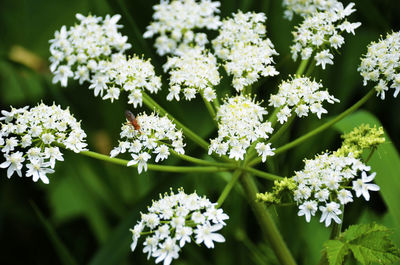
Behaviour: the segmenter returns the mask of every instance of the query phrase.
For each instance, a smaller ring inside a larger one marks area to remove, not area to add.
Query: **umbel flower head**
[[[159,117],[159,115],[154,112],[148,116],[145,112],[139,115],[135,118],[137,124],[136,127],[128,123],[124,123],[121,128],[120,138],[123,140],[119,141],[119,146],[114,148],[109,156],[114,157],[121,153],[130,153],[132,158],[128,163],[129,166],[138,164],[138,169],[139,175],[143,170],[147,172],[147,161],[151,158],[151,154],[156,155],[155,160],[156,163],[168,158],[171,149],[178,153],[183,154],[184,150],[183,136],[182,131],[176,129],[176,126],[166,117]]]
[[[303,17],[306,17],[312,15],[317,12],[321,12],[328,11],[332,10],[336,8],[340,8],[341,3],[336,0],[283,0],[283,5],[286,10],[284,12],[284,17],[290,20],[293,18],[293,14],[297,14]]]
[[[154,67],[149,60],[145,60],[138,57],[136,55],[130,58],[126,58],[126,56],[121,54],[113,54],[109,61],[103,61],[95,72],[93,72],[93,77],[90,81],[89,89],[94,89],[95,96],[99,95],[104,99],[110,99],[112,103],[114,99],[118,100],[121,90],[128,92],[128,103],[133,104],[136,109],[137,105],[142,106],[142,91],[148,91],[152,93],[157,93],[161,88],[161,78],[155,75]]]
[[[206,0],[173,0],[171,1],[161,1],[160,4],[153,7],[155,11],[153,15],[154,20],[147,28],[147,30],[144,34],[144,38],[150,38],[156,35],[160,35],[156,38],[155,45],[158,54],[162,56],[166,54],[177,54],[191,45],[203,47],[208,43],[207,34],[196,31],[201,29],[216,30],[221,24],[219,16],[215,15],[220,12],[218,8],[221,2]]]
[[[322,84],[312,80],[307,77],[295,77],[288,81],[284,81],[280,84],[278,93],[275,95],[271,95],[269,102],[270,105],[276,108],[280,108],[280,110],[277,114],[277,118],[281,124],[287,121],[288,117],[292,116],[293,110],[298,117],[308,116],[308,112],[315,113],[320,118],[322,113],[327,113],[327,110],[323,108],[322,104],[325,100],[329,103],[339,102],[340,101],[326,91],[319,90],[322,88]]]
[[[375,191],[379,190],[379,186],[369,183],[375,178],[375,172],[368,176],[367,173],[371,168],[349,154],[346,156],[339,156],[326,153],[318,156],[311,160],[305,160],[305,166],[303,170],[296,172],[293,178],[298,187],[294,190],[294,199],[299,206],[298,216],[305,216],[307,223],[316,214],[318,210],[321,212],[320,222],[325,222],[326,227],[330,225],[332,220],[340,224],[342,220],[338,217],[342,214],[341,206],[353,201],[353,195],[351,191],[354,191],[357,197],[363,196],[367,202],[370,198],[369,191]],[[348,188],[352,183],[352,189]],[[361,171],[361,178],[358,177]]]
[[[50,59],[51,63],[50,70],[54,74],[53,83],[60,82],[62,86],[66,87],[68,78],[78,79],[80,83],[91,80],[93,72],[96,72],[104,58],[108,58],[115,53],[122,53],[132,46],[127,42],[127,37],[117,31],[123,26],[116,24],[121,17],[120,15],[115,15],[111,17],[108,14],[105,18],[89,15],[86,17],[78,13],[76,16],[80,23],[67,29],[65,25],[61,27],[60,31],[56,31],[54,39],[50,40],[50,51],[51,55]]]
[[[148,258],[152,257],[155,258],[155,263],[163,262],[164,265],[169,265],[173,259],[178,259],[180,250],[186,243],[190,243],[193,238],[197,245],[203,244],[208,248],[214,248],[214,242],[225,242],[225,238],[220,234],[216,233],[226,225],[225,220],[229,219],[228,215],[224,213],[222,209],[216,208],[216,203],[212,203],[205,197],[200,197],[195,193],[187,194],[180,188],[177,193],[163,194],[158,201],[153,201],[152,207],[148,207],[148,213],[141,214],[141,220],[131,229],[133,241],[131,245],[131,250],[134,251],[137,245],[138,240],[143,232],[145,235],[143,253],[148,253]]]
[[[294,38],[294,43],[291,47],[291,51],[293,60],[297,60],[298,56],[303,60],[309,59],[313,54],[317,66],[320,65],[324,70],[326,65],[327,64],[333,64],[333,58],[332,49],[338,50],[344,43],[344,37],[340,34],[345,31],[349,33],[355,34],[354,30],[360,26],[361,22],[351,23],[345,18],[354,12],[355,12],[354,3],[350,3],[344,8],[342,4],[338,3],[335,8],[327,10],[323,12],[317,12],[305,18],[303,22],[297,27],[297,31],[293,32]]]
[[[237,91],[241,91],[245,87],[254,83],[262,76],[273,76],[278,74],[274,66],[272,66],[273,60],[272,55],[278,55],[271,41],[265,37],[266,31],[265,23],[266,17],[264,13],[243,13],[239,11],[230,18],[224,20],[220,29],[218,37],[211,42],[217,56],[224,61],[224,66],[228,74],[233,75],[232,85]]]
[[[263,143],[262,140],[269,138],[269,134],[273,132],[270,121],[263,122],[263,116],[268,113],[266,110],[253,100],[243,95],[229,98],[225,100],[224,104],[220,106],[216,118],[218,122],[218,138],[212,139],[209,149],[209,154],[214,152],[220,155],[224,155],[229,154],[229,158],[233,158],[236,160],[243,160],[247,149],[254,141],[259,141],[256,146],[256,150],[261,157],[265,161],[266,157],[274,155],[273,151],[274,149],[270,147],[270,144]]]
[[[400,32],[394,32],[387,35],[385,39],[381,38],[378,42],[372,42],[368,47],[368,52],[361,59],[361,64],[358,70],[363,78],[364,86],[370,81],[377,82],[375,88],[378,96],[380,95],[381,99],[385,99],[385,92],[392,88],[394,89],[393,96],[396,98],[400,91]]]
[[[207,101],[211,101],[217,97],[213,87],[219,84],[220,80],[216,58],[209,52],[198,47],[187,48],[183,53],[178,56],[169,57],[167,62],[164,66],[164,70],[165,72],[169,71],[171,76],[170,79],[169,93],[167,97],[167,100],[175,99],[179,101],[180,97],[180,93],[183,89],[183,92],[185,99],[190,100],[194,98],[199,91]]]
[[[22,174],[21,170],[25,165],[27,169],[25,176],[31,177],[35,183],[40,179],[42,182],[48,184],[49,180],[46,174],[53,173],[56,161],[63,161],[63,157],[57,145],[62,145],[66,148],[78,153],[79,152],[85,150],[86,144],[83,140],[86,136],[85,132],[81,129],[80,124],[70,113],[68,109],[64,110],[56,105],[48,106],[42,103],[37,106],[30,109],[26,107],[18,109],[12,107],[10,112],[2,110],[0,120],[1,129],[0,134],[0,148],[6,161],[0,164],[0,168],[7,168],[7,175],[9,179],[16,172],[21,178]]]
[[[121,89],[128,92],[129,103],[136,107],[142,105],[142,91],[146,90],[152,93],[158,92],[161,88],[161,78],[155,75],[154,67],[149,60],[144,60],[135,55],[132,57],[128,58],[123,54],[125,50],[132,46],[126,42],[128,37],[122,35],[118,32],[118,28],[123,27],[115,23],[120,19],[120,14],[109,18],[108,14],[105,19],[99,17],[91,16],[85,17],[79,14],[76,16],[80,20],[80,24],[72,27],[67,31],[65,26],[55,33],[55,39],[51,40],[50,52],[53,55],[49,58],[52,63],[51,70],[54,75],[53,80],[54,83],[60,82],[62,86],[66,86],[69,77],[79,80],[79,83],[89,82],[89,89],[94,89],[94,95],[113,101],[119,99]]]

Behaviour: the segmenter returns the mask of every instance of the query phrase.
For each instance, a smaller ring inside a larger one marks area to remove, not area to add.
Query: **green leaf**
[[[385,133],[386,142],[378,146],[377,150],[368,163],[371,166],[372,170],[377,172],[375,181],[380,187],[380,193],[384,201],[388,208],[391,215],[395,220],[398,226],[400,226],[400,204],[398,203],[400,200],[400,179],[398,176],[398,172],[400,172],[400,157],[390,138]],[[349,132],[355,127],[363,123],[367,124],[381,126],[381,124],[375,116],[366,111],[359,111],[345,118],[334,126],[338,130],[342,132]]]
[[[325,249],[328,259],[330,265],[339,265],[343,263],[344,259],[345,256],[349,254],[349,249],[347,245],[341,241],[337,240],[330,240],[325,243],[324,244]]]
[[[376,224],[364,224],[362,225],[354,225],[349,227],[340,237],[341,241],[346,243],[356,259],[363,264],[368,264],[375,262],[382,264],[390,264],[400,260],[400,249],[397,248],[390,239],[391,231],[384,226]]]
[[[61,263],[65,265],[77,265],[77,263],[66,247],[58,236],[55,230],[52,226],[51,224],[44,216],[36,205],[36,204],[32,202],[31,204],[33,209],[38,217],[41,223],[45,229],[49,238],[51,241],[57,253],[60,258]]]

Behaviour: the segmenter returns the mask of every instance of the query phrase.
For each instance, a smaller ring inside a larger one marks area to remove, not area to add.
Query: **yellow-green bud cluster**
[[[360,157],[364,149],[375,148],[380,144],[385,141],[383,128],[381,127],[377,128],[376,126],[372,127],[368,124],[363,124],[355,128],[350,132],[341,136],[344,140],[341,147],[334,153],[337,155],[346,156],[351,152],[355,158]]]
[[[277,204],[281,204],[283,199],[285,198],[286,191],[292,193],[297,187],[297,186],[295,182],[292,178],[285,178],[287,177],[283,178],[283,179],[274,181],[273,191],[271,192],[260,193],[256,194],[256,200],[259,202],[263,202],[269,204],[267,205]]]

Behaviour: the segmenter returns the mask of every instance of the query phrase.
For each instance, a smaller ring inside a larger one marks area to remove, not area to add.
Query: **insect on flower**
[[[135,117],[131,111],[127,110],[125,112],[125,115],[127,119],[129,124],[131,124],[134,128],[136,130],[140,132],[138,133],[143,133],[140,130],[140,126],[137,121]]]

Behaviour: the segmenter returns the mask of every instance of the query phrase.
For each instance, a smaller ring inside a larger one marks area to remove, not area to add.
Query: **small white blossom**
[[[211,88],[219,84],[220,80],[216,58],[209,52],[205,51],[198,47],[195,47],[187,50],[177,56],[169,57],[167,62],[164,66],[164,70],[165,72],[169,71],[170,75],[170,93],[166,99],[170,100],[174,99],[179,100],[179,96],[178,93],[183,90],[186,99],[190,100],[195,97],[196,93],[200,92],[207,101],[212,101],[215,97],[215,91]]]
[[[266,31],[265,23],[266,17],[264,13],[243,13],[239,11],[233,14],[233,18],[225,19],[222,23],[218,37],[212,41],[216,56],[224,61],[224,66],[228,74],[233,75],[232,86],[239,92],[244,88],[254,83],[262,76],[273,76],[279,74],[273,65],[273,60],[272,56],[278,55],[271,41],[265,37]]]
[[[397,97],[400,91],[400,32],[394,32],[390,34],[388,33],[385,39],[381,39],[377,42],[372,42],[368,47],[368,52],[361,59],[361,64],[358,69],[358,70],[363,78],[363,85],[367,85],[367,81],[378,82],[375,86],[375,88],[378,97],[379,95],[381,99],[385,99],[385,92],[392,88],[394,97]]]
[[[331,203],[327,203],[326,206],[319,206],[319,209],[322,213],[320,220],[320,222],[325,222],[325,226],[328,227],[331,223],[332,218],[336,223],[340,224],[343,221],[339,218],[338,214],[339,216],[342,212],[340,209],[340,204],[339,204],[335,202],[329,202]]]
[[[309,112],[317,114],[318,118],[321,118],[321,114],[328,112],[322,107],[322,103],[325,101],[332,104],[332,103],[340,101],[328,93],[328,91],[321,91],[322,84],[312,80],[307,77],[296,77],[291,80],[283,81],[279,86],[279,90],[277,94],[270,96],[269,105],[277,108],[281,108],[277,114],[277,118],[280,123],[285,123],[292,114],[293,110],[299,117],[308,116]]]
[[[116,24],[121,17],[120,15],[115,15],[111,18],[108,14],[105,18],[90,15],[86,17],[78,13],[76,16],[80,23],[67,29],[64,25],[60,30],[55,32],[54,39],[50,40],[50,51],[51,55],[50,60],[51,64],[50,69],[54,75],[53,79],[53,83],[60,82],[63,87],[67,86],[68,78],[72,78],[79,79],[80,83],[90,79],[90,73],[95,73],[97,69],[98,63],[104,57],[108,57],[112,53],[121,53],[130,48],[132,46],[127,43],[127,37],[121,35],[117,30],[123,26]]]
[[[144,34],[144,38],[150,38],[156,35],[160,35],[156,38],[155,45],[158,54],[162,56],[166,54],[178,54],[188,48],[192,45],[202,47],[208,42],[207,38],[205,34],[197,31],[202,29],[217,30],[221,23],[219,16],[215,14],[220,12],[218,8],[221,2],[206,0],[197,1],[193,0],[173,0],[171,1],[161,1],[161,3],[152,8],[156,11],[153,15],[154,21],[146,28],[147,30]]]
[[[148,253],[148,257],[154,257],[156,263],[162,262],[167,265],[179,257],[179,252],[184,245],[191,242],[194,234],[196,244],[203,244],[208,248],[214,248],[214,242],[225,242],[225,238],[220,234],[216,233],[226,225],[224,221],[230,217],[221,210],[216,208],[216,203],[211,203],[207,198],[198,196],[196,193],[186,194],[183,189],[179,189],[178,193],[170,193],[160,197],[159,201],[153,201],[152,207],[148,207],[148,214],[143,214],[141,219],[131,231],[132,233],[132,239],[131,250],[134,251],[141,233],[145,233],[146,238],[143,244],[143,252]]]
[[[380,189],[377,185],[368,183],[375,177],[375,172],[368,177],[365,171],[369,171],[370,167],[367,166],[358,159],[354,158],[351,153],[346,156],[339,156],[326,153],[318,156],[311,160],[305,160],[305,168],[301,171],[297,171],[293,179],[298,186],[293,193],[294,201],[299,204],[299,216],[305,216],[307,222],[309,222],[311,217],[315,215],[318,210],[322,213],[320,221],[325,223],[326,227],[330,225],[332,219],[337,223],[342,222],[338,216],[341,214],[340,206],[353,201],[353,196],[351,191],[348,186],[352,179],[353,189],[356,193],[357,198],[363,195],[366,200],[370,200],[368,190],[375,191]],[[361,171],[361,178],[357,177]]]
[[[121,140],[118,147],[116,147],[111,151],[110,156],[114,157],[119,154],[129,152],[132,158],[128,163],[128,166],[137,165],[139,174],[143,171],[147,171],[147,161],[152,158],[151,154],[156,154],[155,162],[158,162],[168,158],[170,151],[167,145],[171,145],[173,150],[183,155],[184,151],[183,135],[182,132],[177,130],[175,124],[166,117],[160,117],[155,112],[148,116],[145,112],[138,115],[135,119],[139,128],[135,128],[131,123],[125,123],[122,125],[120,134]]]
[[[224,104],[219,107],[216,117],[218,124],[218,138],[212,139],[209,149],[209,154],[215,152],[220,155],[224,155],[228,154],[230,158],[234,158],[236,160],[242,160],[246,151],[250,144],[258,140],[266,140],[273,131],[270,121],[263,122],[263,116],[268,113],[266,110],[253,100],[244,96],[237,96],[235,97],[227,98]],[[268,150],[268,145],[261,149],[261,142],[260,142],[258,154],[264,157],[272,155],[274,154],[270,152],[274,149]]]
[[[341,5],[340,1],[334,0],[283,0],[283,5],[285,9],[286,9],[284,13],[284,17],[290,20],[293,18],[293,14],[297,14],[303,17],[309,16],[319,11],[326,11],[333,10]]]
[[[292,59],[296,61],[300,54],[302,60],[308,60],[314,53],[314,57],[317,66],[320,65],[324,70],[327,64],[333,64],[333,54],[332,49],[338,50],[344,43],[344,39],[341,33],[345,31],[354,35],[354,30],[362,24],[358,22],[352,24],[345,18],[355,11],[353,2],[344,7],[342,3],[335,1],[330,5],[326,5],[322,8],[317,7],[313,4],[309,5],[311,6],[310,10],[315,10],[305,17],[304,21],[297,27],[295,32],[293,32],[294,39],[294,43],[291,47]],[[302,14],[304,9],[301,8],[294,12]],[[310,3],[315,1],[301,1]],[[322,3],[326,2],[328,1],[322,1]]]
[[[86,134],[81,128],[79,123],[70,113],[68,109],[64,110],[56,105],[48,106],[42,103],[37,106],[30,109],[26,107],[19,109],[12,108],[10,112],[4,111],[0,112],[5,116],[0,117],[0,146],[6,161],[0,164],[0,168],[7,168],[7,175],[9,179],[15,171],[19,176],[23,176],[21,170],[25,162],[27,170],[25,176],[29,177],[32,176],[32,180],[36,182],[39,178],[43,183],[49,184],[48,174],[53,174],[56,160],[63,161],[63,156],[58,147],[53,145],[59,144],[75,152],[80,152],[85,150],[86,145],[85,140]]]
[[[363,196],[368,202],[370,198],[369,191],[369,190],[373,191],[377,191],[380,189],[378,185],[369,183],[367,182],[371,182],[374,179],[376,174],[374,171],[369,177],[365,171],[363,171],[362,174],[362,178],[356,180],[352,182],[353,184],[353,189],[356,193],[357,198],[358,197]]]

